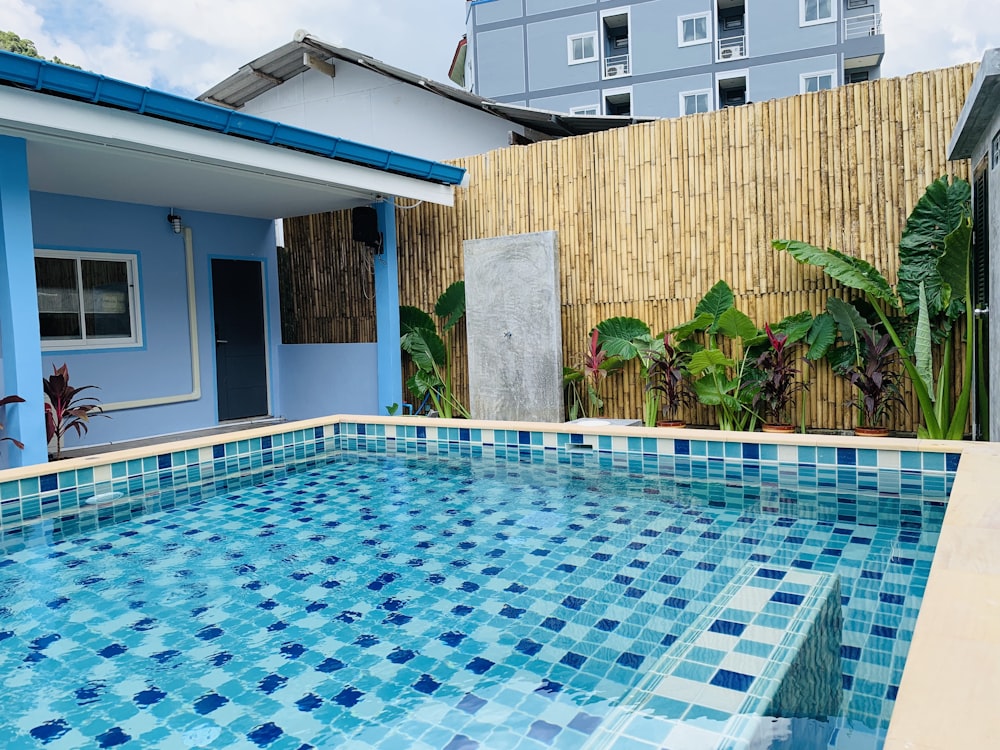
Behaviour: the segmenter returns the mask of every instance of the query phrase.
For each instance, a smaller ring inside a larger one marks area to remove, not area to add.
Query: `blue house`
[[[4,442],[7,467],[47,461],[42,377],[66,362],[74,385],[94,384],[110,419],[95,421],[83,445],[109,443],[215,427],[221,423],[270,418],[305,418],[335,412],[374,413],[401,399],[394,209],[395,196],[452,205],[454,187],[464,179],[464,169],[315,132],[31,58],[0,51],[0,337],[2,341],[2,394],[20,394],[26,402],[6,407],[5,434],[25,443],[21,451]],[[280,340],[275,219],[366,206],[372,234],[377,228],[375,281],[378,310],[378,344],[286,346]]]

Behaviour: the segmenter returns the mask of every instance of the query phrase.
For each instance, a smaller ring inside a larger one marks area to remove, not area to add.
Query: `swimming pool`
[[[617,443],[575,434],[536,438],[534,433],[451,434],[389,438],[375,426],[355,425],[313,435],[312,451],[273,439],[208,447],[215,471],[205,470],[201,454],[166,454],[111,470],[107,488],[97,475],[83,492],[39,479],[39,492],[76,492],[78,502],[118,491],[131,494],[114,505],[71,516],[64,541],[60,522],[30,520],[27,533],[5,535],[16,550],[3,562],[2,630],[7,704],[0,741],[66,747],[134,742],[135,746],[398,747],[578,747],[587,742],[662,651],[667,650],[749,560],[773,570],[834,571],[840,575],[844,607],[843,685],[848,709],[840,731],[877,734],[885,728],[927,572],[955,457],[916,454],[923,471],[901,468],[915,456],[834,451],[832,465],[812,446],[812,461],[796,464],[798,494],[788,491],[790,465],[779,460],[786,446],[738,444],[738,461],[730,446],[697,440],[671,441],[671,453],[646,452],[658,443]],[[266,462],[263,452],[278,450],[306,464]],[[869,481],[881,486],[887,501],[873,502],[870,490],[850,493]],[[756,473],[759,487],[746,492],[740,485]],[[274,477],[268,486],[257,486],[255,473]],[[704,667],[725,654],[704,653]]]

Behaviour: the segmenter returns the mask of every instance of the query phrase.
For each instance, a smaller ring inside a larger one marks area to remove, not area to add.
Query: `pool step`
[[[804,750],[827,748],[830,730],[826,724],[794,722],[795,717],[819,719],[837,715],[842,697],[840,651],[842,624],[839,576],[750,562],[746,564],[593,733],[586,747],[677,748],[696,750],[753,750],[776,747]]]

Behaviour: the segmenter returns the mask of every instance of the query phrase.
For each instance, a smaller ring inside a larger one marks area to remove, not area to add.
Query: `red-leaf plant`
[[[755,366],[758,371],[759,387],[753,398],[753,407],[765,424],[788,424],[790,419],[790,409],[794,402],[795,395],[806,388],[805,384],[796,380],[799,371],[795,366],[795,360],[789,356],[788,338],[786,334],[774,332],[767,323],[765,329],[770,345],[756,360]]]
[[[61,458],[62,441],[65,434],[72,429],[80,436],[88,432],[88,423],[91,416],[109,416],[102,414],[102,408],[95,397],[79,395],[85,390],[98,387],[92,385],[77,387],[70,386],[68,366],[64,363],[61,367],[57,368],[53,364],[53,374],[43,380],[44,393],[47,398],[45,413],[47,442],[56,439],[54,459]]]
[[[0,407],[5,407],[12,403],[22,403],[26,400],[17,395],[10,395],[0,399]],[[12,437],[5,436],[0,437],[0,441],[7,440],[11,442],[20,449],[24,448],[23,443]],[[0,430],[3,430],[4,425],[0,423]]]

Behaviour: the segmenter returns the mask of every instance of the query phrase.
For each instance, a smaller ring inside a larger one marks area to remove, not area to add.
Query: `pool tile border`
[[[187,493],[192,486],[224,491],[234,478],[318,457],[331,450],[422,454],[491,455],[519,460],[550,460],[585,465],[587,455],[596,455],[602,467],[618,468],[695,483],[755,483],[772,492],[767,500],[775,513],[781,510],[783,490],[814,490],[816,504],[834,520],[876,524],[897,516],[919,515],[915,500],[928,497],[943,508],[958,466],[961,452],[945,450],[939,442],[922,448],[917,441],[891,441],[885,449],[876,444],[798,444],[758,433],[726,433],[692,430],[661,437],[663,431],[642,428],[574,429],[571,425],[507,424],[413,419],[391,421],[377,418],[334,417],[324,420],[282,424],[219,437],[165,444],[161,446],[0,472],[0,538],[39,518],[86,512],[105,499],[155,497],[162,493]],[[900,497],[900,506],[881,504],[851,509],[838,504],[838,493],[869,492]]]

